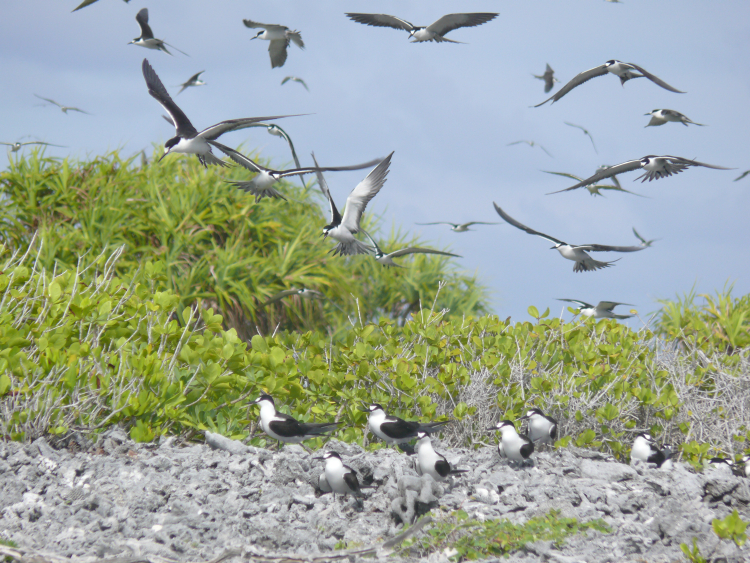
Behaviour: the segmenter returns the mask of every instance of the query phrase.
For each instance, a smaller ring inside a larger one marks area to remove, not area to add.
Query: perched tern
[[[593,148],[594,148],[596,153],[598,154],[598,150],[595,145],[593,138],[593,137],[587,129],[582,126],[568,122],[563,122],[567,125],[582,130],[583,134],[584,134],[589,137],[592,143]]]
[[[647,433],[639,433],[635,439],[631,451],[631,460],[639,460],[655,464],[660,468],[671,456],[672,452],[671,448],[666,447],[662,449],[658,447],[654,439]]]
[[[548,444],[554,444],[558,433],[558,421],[554,418],[544,414],[542,410],[538,408],[530,408],[527,412],[520,420],[528,420],[528,436],[533,443]]]
[[[387,414],[382,406],[376,403],[364,404],[362,411],[369,412],[368,421],[368,428],[373,434],[390,445],[395,444],[402,444],[418,437],[418,432],[423,432],[427,434],[440,431],[443,426],[451,423],[451,421],[443,421],[422,423],[418,421],[407,421],[396,416]]]
[[[499,422],[493,427],[486,430],[491,431],[501,431],[502,435],[502,455],[513,461],[523,464],[524,461],[529,458],[534,451],[534,443],[527,435],[517,432],[514,423],[509,420],[504,420]]]
[[[313,423],[300,422],[291,416],[276,410],[273,398],[269,395],[264,393],[251,403],[260,405],[260,426],[267,435],[280,442],[296,444],[309,439],[324,436],[330,432],[335,431],[339,423],[335,422]]]
[[[609,73],[614,74],[619,77],[622,85],[629,80],[634,78],[645,77],[664,89],[677,93],[685,93],[676,89],[641,67],[632,63],[625,63],[615,60],[609,60],[604,64],[582,72],[573,78],[554,95],[533,107],[539,107],[552,100],[553,103],[559,100],[574,88],[582,84],[595,77],[603,76]]]
[[[30,145],[40,145],[57,147],[66,148],[62,146],[48,143],[39,141],[30,141],[28,142],[18,142],[12,143],[0,142],[0,145],[5,145],[9,147],[9,152],[18,152],[23,146]]]
[[[633,232],[636,237],[641,241],[641,246],[645,247],[649,247],[652,246],[653,242],[654,242],[661,239],[655,239],[647,240],[638,233],[634,227],[632,228]]]
[[[74,111],[89,115],[91,115],[90,113],[78,108],[70,106],[65,106],[51,99],[45,98],[35,94],[33,95],[38,98],[56,106],[60,108],[62,112],[67,114],[68,111]],[[43,104],[37,104],[40,105],[45,105]]]
[[[140,37],[134,39],[128,43],[155,50],[160,50],[170,55],[173,55],[166,49],[166,45],[187,56],[187,53],[182,51],[160,39],[155,38],[148,22],[149,17],[147,8],[143,8],[136,14],[136,20],[140,27],[141,31]]]
[[[626,190],[619,185],[619,181],[617,181],[616,177],[612,177],[612,179],[615,183],[615,185],[601,184],[592,184],[585,186],[586,188],[592,196],[600,196],[605,197],[600,192],[600,190],[606,190],[619,191],[642,197],[648,197],[628,190]],[[568,173],[548,171],[543,171],[543,172],[569,178],[579,182],[583,180],[581,177]]]
[[[541,145],[533,141],[525,140],[520,140],[510,143],[509,143],[505,146],[511,146],[516,145],[522,143],[524,143],[528,145],[533,148],[533,147],[537,146],[543,150],[548,156],[552,157],[551,153],[545,148]]]
[[[453,30],[464,27],[474,27],[489,22],[500,14],[494,13],[459,13],[446,15],[426,27],[415,26],[408,21],[386,14],[354,13],[346,13],[347,17],[356,22],[375,27],[389,27],[409,31],[409,37],[413,38],[412,43],[430,41],[460,43],[460,42],[445,38],[444,35]]]
[[[299,83],[300,84],[308,91],[310,90],[304,80],[298,77],[291,76],[287,76],[282,80],[281,85],[283,85],[290,81]]]
[[[694,122],[682,113],[669,109],[656,109],[643,115],[651,116],[651,119],[645,127],[654,126],[660,126],[668,122],[674,122],[681,123],[686,126],[689,124],[693,124],[699,126],[704,126],[704,124]]]
[[[417,472],[421,475],[429,475],[437,482],[443,481],[451,475],[466,473],[469,471],[465,470],[454,469],[443,455],[436,452],[432,446],[430,434],[424,431],[417,432],[417,448],[416,466]]]
[[[462,257],[452,253],[430,249],[414,247],[405,248],[386,254],[383,251],[372,237],[366,231],[362,230],[362,231],[369,239],[374,249],[374,256],[377,261],[387,267],[395,266],[396,267],[402,267],[394,262],[393,258],[407,255],[420,253],[423,254],[431,254],[454,257]]]
[[[264,28],[250,39],[260,39],[269,41],[269,52],[272,68],[280,67],[285,64],[287,57],[287,51],[290,41],[294,42],[301,50],[305,48],[299,31],[291,31],[288,27],[275,24],[264,24],[245,19],[242,21],[247,28]]]
[[[557,299],[561,301],[574,303],[578,305],[578,313],[586,317],[621,319],[625,319],[633,317],[635,315],[619,315],[614,313],[613,310],[617,305],[625,305],[634,306],[631,304],[605,301],[601,301],[595,306],[582,301],[571,299]]]
[[[604,262],[595,260],[587,253],[591,251],[602,252],[633,252],[642,250],[646,247],[640,246],[610,246],[597,244],[572,245],[534,230],[520,223],[508,215],[495,203],[493,203],[498,214],[507,222],[513,226],[526,232],[532,235],[538,236],[554,243],[554,246],[550,249],[556,249],[565,258],[576,262],[573,268],[574,272],[594,271],[603,268],[611,266],[616,261]]]
[[[188,87],[193,87],[207,84],[198,77],[206,71],[200,71],[191,77],[184,83],[180,84],[181,88],[176,95],[178,95]]]
[[[469,227],[473,225],[479,224],[488,225],[495,225],[500,224],[495,222],[481,222],[476,221],[460,224],[458,224],[447,222],[416,223],[415,224],[420,226],[435,225],[441,224],[450,225],[453,232],[462,232],[473,231]]]
[[[559,82],[559,80],[554,77],[554,71],[547,62],[545,71],[543,75],[531,75],[536,78],[544,81],[545,83],[544,92],[547,93],[553,88],[555,82]]]

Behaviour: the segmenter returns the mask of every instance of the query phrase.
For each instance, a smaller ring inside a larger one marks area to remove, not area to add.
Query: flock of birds
[[[362,404],[362,410],[369,413],[367,427],[372,434],[389,445],[397,445],[408,454],[415,453],[409,442],[416,440],[416,456],[414,460],[414,468],[419,475],[430,475],[436,482],[446,481],[450,476],[468,472],[452,467],[444,455],[434,451],[430,435],[439,431],[452,421],[424,422],[408,421],[386,413],[385,409],[377,403]],[[514,422],[506,419],[487,429],[502,433],[498,448],[499,455],[520,467],[531,457],[537,446],[553,445],[558,435],[558,422],[537,408],[530,408],[520,420],[527,422],[527,433],[519,433]],[[299,444],[307,440],[325,436],[338,429],[339,422],[308,423],[298,421],[290,415],[277,411],[273,397],[264,393],[252,402],[260,407],[260,426],[267,435],[281,443]],[[358,478],[356,470],[344,464],[339,453],[328,449],[320,456],[312,459],[325,460],[325,467],[317,482],[320,491],[359,496],[363,487]],[[672,462],[673,450],[669,445],[660,447],[648,433],[638,433],[634,440],[631,451],[631,459],[654,464],[658,467],[667,470]],[[710,464],[728,466],[735,474],[750,477],[750,454],[743,456],[741,465],[728,458],[711,458]]]

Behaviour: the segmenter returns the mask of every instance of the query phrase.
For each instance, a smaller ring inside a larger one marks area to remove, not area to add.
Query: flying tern
[[[12,143],[0,142],[0,145],[5,145],[9,147],[9,152],[18,152],[23,146],[30,145],[40,145],[57,147],[64,148],[63,146],[48,143],[39,141],[30,141],[28,142],[18,142]]]
[[[545,83],[544,92],[547,93],[553,88],[555,82],[559,82],[559,80],[554,77],[554,71],[547,62],[545,71],[543,75],[531,75],[536,78],[544,81]]]
[[[305,48],[299,31],[291,31],[288,27],[275,24],[264,24],[245,19],[242,21],[247,28],[264,28],[250,39],[260,39],[269,41],[269,52],[272,68],[280,67],[285,64],[287,57],[287,51],[290,41],[294,42],[301,50]]]
[[[632,228],[633,232],[636,237],[641,241],[641,246],[645,247],[649,247],[652,246],[653,242],[654,242],[661,239],[655,239],[647,240],[638,233],[634,227]]]
[[[386,254],[383,251],[372,237],[366,231],[362,230],[362,231],[369,239],[375,251],[374,256],[377,261],[387,267],[395,266],[396,267],[402,267],[394,262],[393,259],[394,258],[411,254],[431,254],[454,257],[462,257],[452,253],[430,249],[414,247],[405,248]]]
[[[137,13],[136,18],[141,30],[141,35],[128,43],[155,50],[160,50],[170,55],[173,55],[166,49],[166,45],[187,56],[187,53],[182,51],[160,39],[155,38],[148,22],[149,17],[147,8],[143,8]]]
[[[577,189],[613,176],[623,173],[636,170],[644,170],[643,174],[634,179],[637,180],[642,178],[642,182],[655,180],[677,174],[692,166],[700,166],[713,169],[729,170],[729,168],[703,163],[697,161],[669,155],[660,156],[648,155],[642,158],[607,167],[602,167],[592,176],[566,189],[548,193],[548,195]]]
[[[33,95],[38,98],[56,106],[60,108],[62,112],[67,114],[68,111],[74,111],[89,115],[91,115],[90,113],[78,108],[70,106],[65,106],[51,99],[42,97],[36,94]],[[40,105],[45,105],[43,104],[37,104]]]
[[[304,80],[298,77],[291,76],[287,76],[282,80],[281,85],[283,85],[290,81],[299,83],[300,84],[308,91],[310,90]]]
[[[631,304],[605,301],[601,301],[595,306],[582,301],[571,299],[557,299],[561,301],[574,303],[578,305],[578,313],[586,317],[621,319],[625,319],[633,317],[635,315],[619,315],[614,313],[613,310],[617,305],[627,305],[632,306]]]
[[[584,134],[589,137],[592,143],[593,148],[594,148],[596,153],[598,154],[598,150],[595,145],[593,138],[593,137],[587,129],[582,126],[568,122],[563,122],[567,125],[582,130],[583,134]]]
[[[375,249],[353,237],[361,230],[360,224],[361,218],[366,206],[384,185],[393,153],[391,152],[352,190],[347,199],[343,217],[339,212],[334,202],[322,173],[323,168],[315,169],[320,189],[329,202],[331,217],[331,222],[322,229],[324,238],[330,236],[340,243],[330,251],[335,255],[371,254]],[[317,163],[313,154],[313,159]]]
[[[200,71],[191,77],[184,83],[180,84],[181,88],[176,95],[178,95],[188,87],[193,87],[207,84],[198,77],[206,71]]]
[[[565,258],[576,262],[573,268],[574,272],[594,271],[603,268],[611,266],[615,261],[607,262],[603,262],[595,260],[587,253],[592,251],[601,252],[633,252],[642,250],[646,247],[640,246],[610,246],[598,244],[571,245],[555,238],[532,229],[520,223],[508,215],[495,203],[493,203],[498,214],[507,222],[513,226],[526,232],[529,234],[538,236],[554,243],[554,246],[550,249],[556,249]]]
[[[156,99],[168,113],[176,130],[176,135],[165,143],[164,153],[161,158],[172,152],[190,154],[195,154],[203,165],[214,164],[222,166],[227,165],[212,153],[210,144],[223,134],[230,131],[245,128],[254,123],[277,119],[289,116],[276,116],[236,119],[224,121],[198,132],[184,113],[174,102],[156,73],[145,58],[142,64],[142,70],[150,95]]]
[[[533,141],[524,140],[520,140],[510,143],[509,143],[505,146],[511,146],[516,145],[522,143],[524,143],[528,145],[533,148],[533,147],[537,146],[540,148],[547,154],[551,157],[553,156],[548,150],[541,145]]]
[[[286,297],[296,295],[306,300],[327,300],[332,305],[344,313],[343,309],[334,302],[326,297],[322,292],[313,289],[305,288],[291,288],[277,293],[271,297],[261,305],[265,307]]]
[[[415,26],[409,22],[394,16],[383,14],[357,13],[346,13],[347,17],[356,22],[375,27],[389,27],[409,31],[409,37],[413,38],[412,43],[430,41],[460,43],[460,42],[445,38],[444,35],[453,30],[464,27],[474,27],[489,22],[500,14],[494,13],[459,13],[446,15],[426,27]]]
[[[250,126],[251,127],[265,127],[268,133],[271,135],[279,137],[286,141],[291,151],[295,165],[299,169],[301,166],[292,141],[290,136],[282,128],[275,124],[257,123]],[[300,177],[304,184],[304,176],[300,174]]]
[[[619,77],[622,85],[629,80],[634,78],[645,77],[664,89],[677,93],[685,93],[676,89],[641,67],[632,63],[625,63],[615,60],[610,60],[605,63],[597,67],[582,72],[577,75],[551,97],[533,107],[539,107],[552,100],[553,103],[559,100],[574,88],[582,84],[595,77],[603,76],[609,73],[614,74]]]
[[[631,191],[626,190],[619,185],[619,181],[617,181],[616,177],[612,177],[612,179],[615,183],[615,185],[599,184],[592,184],[585,186],[586,188],[592,196],[600,196],[605,197],[600,192],[600,190],[606,190],[619,191],[642,197],[648,197]],[[543,172],[569,178],[579,182],[583,180],[583,178],[568,173],[548,171],[543,171]]]
[[[654,126],[660,126],[668,122],[674,122],[681,123],[686,126],[689,124],[693,124],[699,126],[704,126],[704,124],[696,123],[683,114],[674,110],[668,109],[656,109],[643,115],[651,116],[651,119],[645,127]]]
[[[461,224],[458,224],[447,222],[416,223],[414,224],[422,226],[443,224],[451,226],[451,230],[455,232],[462,232],[473,231],[469,227],[473,225],[479,224],[488,225],[496,225],[499,223],[493,222],[479,222],[475,221]]]

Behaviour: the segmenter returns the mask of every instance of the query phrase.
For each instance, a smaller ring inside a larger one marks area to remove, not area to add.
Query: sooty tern
[[[65,106],[51,99],[45,98],[35,94],[33,95],[38,98],[56,106],[60,108],[62,112],[67,114],[68,111],[74,111],[89,115],[91,114],[81,109],[75,107],[69,106]],[[40,105],[46,105],[44,104],[37,104]]]
[[[557,299],[561,301],[574,303],[578,305],[578,313],[586,317],[621,319],[625,319],[633,317],[635,315],[619,315],[614,313],[613,310],[617,305],[624,305],[633,306],[632,304],[604,301],[599,302],[596,306],[590,304],[582,301],[571,299]]]
[[[546,239],[556,244],[550,249],[556,249],[565,258],[576,262],[573,268],[574,272],[594,271],[603,268],[611,266],[616,260],[611,262],[603,262],[595,260],[586,252],[588,251],[607,252],[611,251],[618,252],[633,252],[642,250],[646,247],[640,246],[611,246],[596,244],[574,245],[569,244],[534,230],[520,223],[508,215],[495,203],[493,203],[498,214],[507,222],[513,226],[530,234]]]
[[[534,444],[530,438],[524,434],[518,433],[513,422],[509,420],[504,420],[499,422],[493,427],[486,430],[491,431],[500,431],[502,434],[502,441],[503,455],[509,459],[517,462],[522,463],[531,456],[534,450]]]
[[[582,130],[583,134],[584,134],[589,137],[592,143],[593,148],[594,148],[596,153],[598,154],[598,150],[595,145],[593,138],[593,137],[587,129],[582,126],[568,122],[563,122],[567,125]]]
[[[543,75],[531,75],[536,78],[544,81],[545,83],[544,92],[547,93],[553,88],[555,82],[559,82],[559,80],[554,77],[554,71],[547,62],[545,71]]]
[[[528,437],[535,443],[541,443],[554,444],[557,436],[558,424],[557,420],[544,414],[539,408],[530,408],[527,412],[520,420],[528,420]]]
[[[581,72],[572,79],[554,95],[533,107],[539,107],[552,100],[552,103],[556,102],[576,87],[595,77],[603,76],[609,73],[613,74],[619,77],[622,85],[629,80],[634,78],[645,77],[664,89],[677,93],[685,93],[676,89],[641,67],[632,63],[625,63],[615,60],[610,60],[605,63],[597,67]]]
[[[374,249],[374,256],[377,261],[387,267],[395,266],[396,267],[402,267],[394,262],[393,259],[394,258],[411,254],[431,254],[455,257],[461,257],[461,256],[447,252],[430,249],[411,247],[405,248],[386,254],[383,251],[372,237],[366,231],[362,230],[362,231],[369,239]]]
[[[463,470],[453,469],[445,457],[437,452],[433,449],[430,436],[427,432],[419,431],[417,435],[418,442],[416,447],[417,451],[416,464],[417,472],[421,475],[429,475],[436,481],[443,481],[449,476],[468,472],[468,470]]]
[[[474,27],[489,22],[500,14],[494,13],[458,13],[445,15],[433,23],[426,27],[415,26],[408,21],[386,14],[354,13],[346,13],[347,17],[356,22],[375,27],[388,27],[408,31],[413,43],[429,41],[460,43],[443,37],[449,32],[462,27]]]
[[[586,186],[586,188],[592,196],[600,196],[605,197],[600,192],[600,190],[608,190],[619,191],[642,197],[648,197],[624,189],[619,185],[619,181],[617,181],[616,177],[612,177],[612,179],[615,183],[615,185],[599,184],[593,184]],[[548,171],[543,171],[544,172],[569,178],[579,182],[583,180],[583,178],[567,173]]]
[[[235,119],[224,121],[198,132],[184,113],[174,102],[156,73],[145,58],[142,64],[142,70],[150,95],[156,99],[168,113],[176,130],[176,135],[165,143],[164,153],[160,159],[172,152],[188,154],[195,154],[203,165],[214,164],[222,166],[227,166],[223,161],[213,155],[210,144],[223,134],[230,131],[244,128],[254,123],[281,118],[286,116],[277,116]]]
[[[176,95],[178,95],[188,87],[192,87],[205,85],[207,84],[198,77],[206,71],[200,71],[191,77],[184,83],[180,84],[181,88]]]
[[[141,31],[140,37],[134,39],[128,43],[155,50],[160,50],[170,55],[173,55],[167,50],[166,45],[187,56],[189,55],[173,46],[160,39],[155,38],[148,22],[149,17],[147,8],[143,8],[136,14],[136,20],[140,27]]]
[[[263,308],[286,297],[296,295],[306,300],[321,300],[325,299],[335,307],[342,312],[344,312],[342,308],[334,302],[326,297],[322,292],[313,289],[305,288],[298,289],[294,288],[284,290],[270,297],[267,301],[262,304]]]
[[[280,412],[276,410],[273,398],[267,394],[261,394],[252,404],[260,404],[260,425],[265,433],[279,442],[292,443],[296,444],[306,440],[322,436],[335,430],[339,423],[335,422],[317,423],[310,423],[300,422],[291,416]]]
[[[329,202],[331,218],[330,223],[323,228],[323,238],[330,236],[340,243],[330,251],[335,255],[370,254],[375,250],[353,236],[361,230],[360,223],[362,215],[367,205],[384,185],[393,153],[391,152],[352,190],[347,199],[343,217],[337,209],[321,171],[326,169],[316,169],[316,175],[320,189]],[[313,159],[318,164],[313,153]]]
[[[522,143],[524,143],[528,145],[533,148],[533,147],[537,146],[540,148],[551,157],[553,156],[548,150],[541,145],[539,144],[534,141],[524,140],[521,140],[513,142],[507,144],[506,146],[510,146],[515,145]]]
[[[363,496],[357,475],[357,471],[343,463],[339,454],[332,451],[325,451],[323,456],[314,458],[326,461],[324,472],[325,479],[335,498],[336,493],[347,495]]]
[[[631,460],[639,460],[655,464],[660,467],[671,457],[672,453],[671,448],[666,447],[662,449],[658,447],[654,439],[647,433],[639,433],[635,439],[631,451]]]
[[[469,227],[473,225],[479,224],[488,225],[496,225],[499,223],[493,222],[479,222],[475,221],[461,224],[457,224],[448,222],[417,223],[414,224],[422,226],[443,224],[451,226],[451,230],[455,232],[462,232],[473,231]]]
[[[377,159],[358,165],[338,167],[327,167],[321,168],[313,167],[299,168],[282,171],[267,168],[257,163],[235,150],[212,140],[212,145],[220,149],[235,162],[245,168],[257,174],[251,181],[231,181],[230,183],[236,187],[252,193],[258,202],[264,197],[287,199],[273,187],[282,178],[308,173],[324,171],[343,171],[358,170],[372,166],[381,161]]]
[[[250,126],[252,127],[266,127],[267,132],[271,135],[279,137],[286,141],[291,151],[296,168],[302,168],[298,158],[291,138],[282,128],[275,124],[257,123]],[[300,174],[300,178],[303,184],[307,187],[304,180],[304,175]]]
[[[643,175],[636,177],[634,181],[642,178],[641,182],[656,180],[678,174],[692,166],[698,166],[721,170],[729,170],[730,168],[702,163],[697,161],[669,155],[660,156],[648,155],[644,157],[608,167],[600,167],[594,175],[566,189],[548,193],[547,195],[564,192],[580,188],[607,178],[627,172],[637,170],[644,170]]]
[[[30,145],[40,145],[57,147],[66,148],[62,146],[48,143],[39,141],[30,141],[28,142],[18,142],[12,143],[0,142],[0,145],[5,145],[9,147],[9,152],[18,152],[23,146]]]
[[[310,90],[304,80],[298,77],[292,76],[287,76],[282,80],[281,85],[283,85],[290,81],[296,82],[301,84],[308,91]]]
[[[633,226],[633,232],[636,237],[641,241],[641,246],[648,247],[652,246],[652,243],[661,239],[655,239],[647,240],[640,235]]]
[[[699,126],[704,126],[704,124],[694,122],[681,113],[670,109],[656,109],[644,115],[651,116],[651,119],[645,127],[654,126],[660,126],[668,122],[676,122],[681,123],[686,126],[689,124],[693,124]]]
[[[407,421],[395,416],[387,415],[383,407],[375,402],[366,406],[363,410],[369,412],[368,421],[368,428],[373,434],[384,441],[388,444],[400,444],[408,442],[416,437],[420,431],[427,433],[431,433],[439,431],[441,427],[452,422],[448,421],[422,423],[415,421]]]
[[[247,28],[264,28],[250,39],[260,39],[269,41],[269,52],[272,68],[283,66],[287,58],[287,50],[291,39],[301,50],[305,48],[299,31],[291,31],[288,27],[275,24],[264,24],[245,19],[242,21]]]

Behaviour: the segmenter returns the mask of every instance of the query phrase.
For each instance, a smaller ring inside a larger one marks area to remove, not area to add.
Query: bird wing
[[[409,32],[415,29],[415,26],[409,22],[391,15],[383,14],[353,13],[346,13],[346,16],[356,22],[377,27],[391,27],[391,28],[404,30]]]
[[[355,471],[347,466],[343,466],[350,471],[345,472],[343,476],[343,480],[350,490],[355,492],[359,492],[360,488],[357,476]]]
[[[626,305],[633,306],[632,304],[604,301],[602,301],[597,304],[596,308],[605,311],[611,312],[616,306],[621,305]]]
[[[292,289],[282,290],[284,291],[279,292],[268,299],[262,306],[266,306],[272,303],[280,300],[289,295],[297,294],[300,291],[292,287]]]
[[[288,81],[292,79],[292,77],[291,76],[287,76],[282,80],[281,85],[283,85],[287,83]]]
[[[67,107],[66,109],[70,111],[74,111],[89,115],[91,115],[90,113],[75,107]]]
[[[447,222],[432,222],[430,223],[414,223],[417,225],[423,225],[421,226],[430,225],[434,225],[443,224],[450,225],[455,227],[459,225]]]
[[[500,14],[494,13],[455,13],[443,16],[433,23],[429,25],[426,29],[442,36],[453,30],[464,27],[474,27],[489,22]]]
[[[436,472],[442,477],[446,477],[450,474],[451,470],[450,464],[447,461],[443,455],[435,453],[441,458],[437,460],[434,465]]]
[[[579,182],[571,187],[553,192],[548,193],[547,195],[568,191],[580,188],[607,178],[612,177],[618,174],[639,169],[641,168],[640,158],[622,163],[617,165],[599,169],[595,174],[588,178]]]
[[[462,257],[452,253],[430,249],[421,248],[415,247],[409,247],[407,248],[401,249],[388,254],[389,257],[393,258],[411,254],[419,253],[424,254],[432,254],[448,256],[455,257]]]
[[[569,299],[556,299],[561,301],[574,303],[579,305],[579,308],[593,308],[593,305],[590,304],[579,300]]]
[[[327,199],[329,203],[331,216],[331,224],[341,224],[341,216],[335,205],[326,182],[319,169],[315,171],[319,186],[323,194]],[[317,168],[319,168],[317,161],[313,153],[310,153]]]
[[[148,23],[149,16],[148,15],[148,8],[143,8],[136,14],[136,19],[141,29],[141,39],[153,39],[154,37],[153,33]]]
[[[249,28],[263,28],[267,30],[274,30],[283,31],[286,27],[276,24],[265,24],[246,19],[243,20],[244,25]]]
[[[176,133],[178,136],[190,138],[197,136],[198,132],[187,117],[171,98],[163,84],[149,63],[147,59],[143,59],[142,70],[148,89],[150,95],[156,99],[170,116],[176,128]],[[145,7],[142,11],[146,10]]]
[[[55,105],[58,107],[62,108],[63,106],[57,102],[51,99],[42,97],[36,94],[33,95],[38,98],[53,104],[54,105]]]
[[[666,158],[670,160],[670,162],[677,164],[685,164],[691,166],[700,166],[709,168],[714,169],[725,170],[729,170],[733,168],[730,168],[708,164],[693,160],[669,155],[665,155],[665,156],[661,158]]]
[[[638,233],[634,227],[632,229],[634,234],[644,245],[647,244],[647,241]]]
[[[744,172],[733,181],[738,181],[744,178],[749,174],[750,174],[750,170],[748,170]]]
[[[293,159],[297,168],[302,168],[299,161],[292,141],[290,137],[282,128],[277,125],[274,125],[277,130],[281,133],[283,138],[285,139],[289,146],[292,153]]]
[[[578,181],[580,181],[583,179],[580,177],[576,176],[572,174],[559,172],[547,171],[542,171],[546,173],[562,176]]]
[[[475,221],[473,222],[465,223],[464,226],[469,226],[477,224],[481,224],[494,225],[499,224],[495,222],[479,222]]]
[[[301,37],[301,33],[297,31],[289,31],[286,36],[296,45],[301,49],[305,49],[304,43]]]
[[[271,60],[272,68],[275,68],[283,66],[287,58],[287,48],[289,43],[289,39],[276,39],[270,41],[269,44],[268,50]]]
[[[632,67],[639,72],[645,77],[661,87],[667,90],[677,93],[686,93],[678,90],[671,86],[656,76],[650,73],[641,67],[632,63],[626,63]]]
[[[513,142],[507,144],[506,146],[509,146],[516,145],[521,143],[525,143],[530,144],[529,141],[521,140]]]
[[[307,91],[309,91],[309,88],[304,80],[300,78],[295,78],[294,80],[298,82],[304,86]]]
[[[373,238],[368,232],[364,231],[364,229],[360,229],[360,231],[364,233],[368,238],[372,244],[372,245],[375,249],[375,254],[384,254],[382,250]],[[397,254],[393,253],[388,255],[388,256],[392,257],[396,255]]]
[[[352,233],[358,232],[360,220],[365,208],[369,202],[380,190],[384,184],[393,153],[392,151],[388,156],[383,159],[367,176],[364,180],[357,185],[348,196],[341,223]]]
[[[191,77],[189,79],[185,84],[189,84],[197,80],[201,74],[205,72],[205,70],[197,73]]]
[[[207,140],[214,140],[227,132],[246,128],[260,122],[273,120],[293,116],[291,115],[283,116],[271,116],[248,118],[242,118],[223,121],[217,124],[210,126],[197,134]]]
[[[276,172],[261,165],[253,161],[241,153],[216,141],[208,140],[209,143],[223,152],[239,165],[253,172],[257,173],[262,171],[269,172]]]
[[[585,244],[583,245],[570,245],[576,249],[580,249],[586,251],[598,251],[608,252],[612,251],[617,252],[632,252],[644,250],[647,247],[641,246],[612,246],[597,244]]]
[[[94,3],[99,0],[84,0],[81,4],[76,7],[72,12],[73,12],[77,11]]]
[[[529,234],[535,235],[546,239],[557,244],[566,244],[564,242],[534,230],[522,224],[511,217],[500,208],[497,204],[493,202],[496,212],[507,222],[513,226],[526,232]]]
[[[359,170],[370,167],[381,162],[381,159],[374,159],[372,160],[361,164],[348,166],[334,167],[305,167],[285,170],[283,171],[276,171],[280,177],[284,177],[298,175],[321,171],[346,171]]]
[[[604,64],[582,72],[577,75],[551,97],[533,107],[540,107],[552,99],[552,103],[556,102],[573,89],[582,84],[595,77],[606,75],[608,72],[606,65]]]

